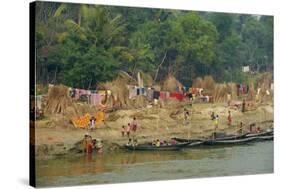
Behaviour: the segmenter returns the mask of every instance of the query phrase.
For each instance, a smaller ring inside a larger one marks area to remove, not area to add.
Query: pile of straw
[[[231,95],[231,99],[236,99],[237,97],[236,88],[236,84],[234,83],[220,84],[216,83],[212,76],[206,76],[202,79],[201,77],[196,78],[193,82],[193,85],[191,85],[195,88],[203,88],[204,91],[202,92],[205,94],[211,95],[213,97],[213,101],[216,102],[223,102],[227,100],[227,94],[229,94]]]
[[[60,85],[50,87],[48,92],[46,106],[44,112],[48,114],[63,114],[65,113],[67,108],[72,106],[73,108],[74,106],[74,112],[77,112],[71,99],[68,94],[68,89],[66,86]]]
[[[201,77],[197,77],[193,82],[192,86],[195,88],[203,88],[204,90],[204,92],[213,93],[215,89],[216,85],[216,83],[213,78],[212,76],[206,76],[202,79]]]
[[[174,76],[170,75],[166,78],[166,79],[163,84],[162,90],[167,91],[174,91],[178,88],[176,87],[181,87],[183,86]]]
[[[257,88],[258,88],[262,89],[260,90],[260,94],[259,94],[263,102],[264,101],[271,100],[273,98],[273,94],[271,90],[270,91],[271,83],[273,83],[273,78],[272,73],[265,73],[258,79],[257,84]],[[270,92],[270,96],[269,94],[268,96],[266,91],[269,91]]]
[[[111,91],[111,96],[107,97],[105,104],[110,108],[127,108],[129,104],[129,93],[127,87],[128,80],[119,77],[115,80],[110,82],[100,83],[98,85],[98,89],[109,90]]]

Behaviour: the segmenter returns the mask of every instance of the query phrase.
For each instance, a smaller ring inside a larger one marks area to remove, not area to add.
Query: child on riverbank
[[[130,137],[130,133],[131,127],[130,123],[128,123],[126,131],[127,137]]]
[[[124,137],[126,132],[125,126],[123,124],[121,131],[122,137]]]

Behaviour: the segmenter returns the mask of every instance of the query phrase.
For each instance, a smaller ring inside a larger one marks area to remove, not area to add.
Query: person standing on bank
[[[228,111],[228,119],[227,117],[228,121],[228,122],[229,127],[232,123],[232,118],[231,113],[232,112]]]
[[[242,111],[244,114],[246,107],[246,103],[245,99],[243,99],[242,106]]]
[[[137,129],[138,125],[136,118],[137,117],[134,117],[132,122],[131,125],[133,133],[135,133]]]
[[[188,125],[189,123],[189,117],[190,115],[188,110],[184,109],[184,113],[183,111],[184,115],[184,122],[183,123],[184,125]]]

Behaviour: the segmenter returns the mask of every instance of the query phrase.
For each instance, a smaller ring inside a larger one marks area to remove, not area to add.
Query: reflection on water
[[[187,178],[197,177],[216,176],[246,174],[273,173],[273,141],[254,143],[250,145],[245,145],[228,147],[212,148],[186,149],[181,151],[165,152],[138,152],[124,151],[112,153],[104,155],[75,155],[63,157],[55,159],[45,160],[40,160],[36,161],[37,186],[56,186],[69,185],[88,184],[111,183],[121,182],[144,181]]]

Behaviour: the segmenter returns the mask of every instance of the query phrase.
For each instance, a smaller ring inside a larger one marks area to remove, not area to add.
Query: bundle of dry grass
[[[144,96],[140,95],[138,95],[133,102],[132,105],[134,108],[142,108],[147,106],[148,105],[148,101],[147,100]]]
[[[215,84],[215,87],[212,94],[213,94],[213,98],[214,102],[223,102],[227,101],[227,96],[229,93],[231,100],[233,100],[237,99],[236,86],[236,84],[234,83],[227,83],[225,84]]]
[[[193,80],[193,82],[192,86],[195,88],[203,88],[203,79],[201,77],[197,77],[197,78]]]
[[[205,76],[203,80],[203,84],[202,88],[207,89],[205,90],[210,90],[211,91],[215,89],[216,82],[214,80],[212,76]]]
[[[124,79],[125,78],[118,77],[117,79],[111,82],[99,83],[98,85],[98,89],[109,90],[111,91],[111,93],[110,97],[108,97],[105,103],[106,103],[107,107],[111,108],[115,107],[116,108],[127,108],[129,104],[129,92],[127,86],[128,80]]]
[[[237,88],[235,83],[230,82],[230,83],[225,84],[227,85],[227,93],[231,95],[231,99],[234,100],[238,99],[237,98]]]
[[[259,79],[258,78],[257,84],[259,88],[266,89],[270,89],[270,86],[273,81],[273,78],[272,73],[264,73],[264,75],[263,73]]]
[[[164,82],[163,85],[162,90],[167,91],[174,91],[178,88],[176,87],[180,87],[180,89],[183,85],[172,75],[168,75],[168,76]]]
[[[201,77],[197,77],[193,82],[192,86],[195,88],[203,88],[204,90],[204,92],[211,93],[213,93],[215,89],[216,83],[213,78],[212,76],[206,76],[202,79]]]
[[[204,90],[205,91],[209,93],[213,91],[215,88],[216,83],[212,76],[206,75],[208,76],[206,76],[202,79],[201,77],[197,77],[194,81],[193,80],[192,87],[197,88],[203,88]]]
[[[44,112],[48,114],[64,114],[66,111],[67,107],[71,107],[70,106],[74,107],[72,111],[76,112],[77,113],[76,109],[73,103],[72,104],[72,99],[69,97],[68,92],[68,88],[65,86],[61,85],[57,85],[50,88],[48,92],[46,106]]]
[[[270,89],[271,87],[271,83],[273,83],[273,78],[272,73],[264,73],[264,75],[263,73],[259,79],[258,78],[257,84],[257,88],[260,88],[260,91],[259,96],[260,96],[262,101],[267,101],[272,99],[273,97],[273,93]]]
[[[227,100],[228,88],[226,84],[217,84],[216,83],[215,88],[213,91],[213,98],[214,102],[223,102]]]
[[[251,84],[250,82],[249,89],[247,99],[248,100],[254,100],[255,98],[256,91],[255,90],[253,82]]]

